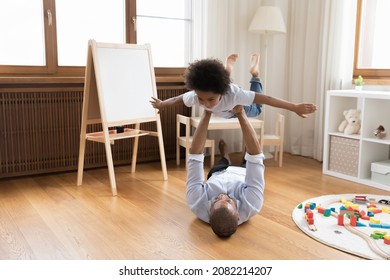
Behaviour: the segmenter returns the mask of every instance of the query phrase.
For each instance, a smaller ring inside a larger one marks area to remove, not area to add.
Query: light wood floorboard
[[[186,171],[184,165],[177,167],[174,160],[167,163],[169,180],[163,182],[160,162],[139,164],[135,173],[131,175],[129,166],[115,167],[118,192],[118,197],[112,197],[107,168],[86,170],[82,186],[76,187],[76,172],[65,173],[0,180],[0,259],[23,259],[54,260],[71,259],[79,260],[90,259],[112,259],[116,260],[129,259],[180,259],[184,260],[233,259],[305,260],[360,259],[355,256],[327,246],[312,239],[298,230],[291,217],[292,210],[301,202],[309,198],[327,194],[350,193],[365,193],[390,195],[389,192],[328,176],[322,175],[322,164],[312,159],[285,154],[282,169],[271,159],[266,160],[266,179],[265,201],[262,211],[248,222],[240,226],[236,234],[226,240],[219,239],[212,232],[209,226],[196,218],[186,205],[185,194]],[[233,158],[237,160],[240,156],[236,154]],[[206,162],[206,169],[210,165]]]

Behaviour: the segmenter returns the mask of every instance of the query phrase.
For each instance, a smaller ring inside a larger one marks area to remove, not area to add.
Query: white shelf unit
[[[324,142],[323,173],[329,175],[367,185],[388,191],[390,191],[390,185],[383,184],[376,182],[371,179],[371,163],[390,159],[390,92],[378,91],[335,90],[334,90],[327,91],[326,100]],[[361,134],[347,135],[338,131],[338,126],[344,119],[343,111],[351,109],[361,109]],[[380,139],[374,136],[374,131],[379,125],[383,125],[387,133],[386,137]]]

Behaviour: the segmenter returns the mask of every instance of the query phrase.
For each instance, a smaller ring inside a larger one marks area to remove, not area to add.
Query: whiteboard
[[[104,112],[106,123],[132,123],[140,121],[155,120],[157,112],[150,104],[150,100],[152,96],[157,97],[154,73],[154,69],[152,64],[150,46],[148,45],[114,44],[97,43],[93,58],[94,62],[101,111]]]
[[[168,180],[160,116],[150,103],[151,97],[157,97],[155,77],[151,56],[150,45],[97,43],[93,40],[89,40],[87,60],[85,75],[83,108],[80,141],[80,146],[77,185],[81,185],[84,165],[85,149],[87,140],[104,143],[105,147],[112,194],[117,195],[114,167],[111,148],[113,141],[129,138],[134,138],[132,155],[131,172],[135,172],[138,148],[138,141],[140,136],[153,136],[158,138],[160,157],[164,180]],[[125,132],[114,134],[109,134],[109,127],[127,124],[135,124],[135,128],[130,132]],[[87,125],[101,123],[103,131],[93,136],[87,132]],[[139,129],[142,122],[156,122],[156,131],[147,131]]]

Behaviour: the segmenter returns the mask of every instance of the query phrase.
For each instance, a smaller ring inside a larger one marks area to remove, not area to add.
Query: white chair
[[[274,134],[263,134],[262,140],[261,138],[260,141],[262,147],[267,146],[273,146],[274,148],[274,159],[279,162],[279,167],[282,167],[283,155],[284,130],[285,120],[285,116],[281,114],[278,113],[275,128]]]
[[[188,158],[189,154],[189,150],[191,146],[192,141],[191,130],[191,118],[177,113],[176,120],[177,120],[176,125],[176,164],[180,166],[180,147],[184,147],[186,152],[185,161],[185,165],[187,169]],[[212,168],[214,166],[215,150],[215,141],[212,139],[206,139],[205,148],[210,148],[210,162]],[[185,135],[181,135],[181,127],[183,124],[185,127]]]

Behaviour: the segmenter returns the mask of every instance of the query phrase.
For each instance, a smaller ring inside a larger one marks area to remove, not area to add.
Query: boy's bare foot
[[[226,70],[231,74],[233,70],[233,66],[236,61],[238,57],[238,54],[237,54],[233,53],[235,54],[230,54],[226,59],[225,66]]]
[[[259,75],[259,69],[260,55],[258,54],[254,54],[251,56],[250,63],[251,61],[250,71],[249,69],[250,75],[251,73],[253,77],[258,77]]]
[[[231,162],[228,151],[227,150],[227,146],[223,139],[222,138],[219,142],[219,146],[220,154],[222,158],[226,158],[228,161],[230,165],[231,163]]]

